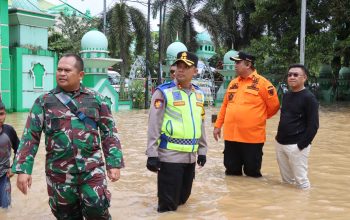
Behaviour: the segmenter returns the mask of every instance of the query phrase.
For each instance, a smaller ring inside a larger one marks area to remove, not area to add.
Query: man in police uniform
[[[80,83],[84,75],[84,70],[83,60],[75,54],[66,54],[59,61],[56,75],[57,87],[49,92],[38,97],[35,101],[27,120],[24,131],[12,169],[13,173],[18,173],[17,186],[23,194],[27,194],[27,190],[31,187],[32,179],[31,175],[35,156],[39,146],[42,130],[45,134],[46,156],[46,175],[49,204],[53,213],[57,219],[105,219],[111,219],[108,209],[111,195],[107,188],[104,164],[100,143],[102,147],[106,162],[107,175],[112,182],[117,181],[120,176],[120,170],[124,165],[121,148],[115,125],[107,99],[96,92],[86,88]]]
[[[261,169],[263,150],[263,146],[266,139],[266,120],[276,114],[279,109],[279,102],[275,88],[269,81],[262,76],[258,74],[254,66],[254,56],[240,51],[236,56],[229,58],[235,62],[235,69],[238,76],[231,81],[225,94],[223,103],[217,118],[213,134],[215,140],[221,137],[221,127],[224,126],[224,138],[225,142],[224,157],[224,165],[226,169],[226,175],[242,175],[242,169],[247,176],[256,177],[262,177]]]
[[[195,54],[185,51],[177,54],[177,59],[174,64],[176,64],[177,68],[174,81],[169,82],[159,86],[153,95],[149,114],[147,156],[148,156],[147,167],[151,172],[156,172],[158,176],[158,212],[175,211],[179,205],[184,204],[189,198],[195,173],[195,167],[196,157],[198,154],[197,163],[202,168],[206,162],[207,145],[203,121],[205,116],[204,109],[204,93],[196,86],[191,83],[192,77],[197,74],[197,68],[198,58]]]

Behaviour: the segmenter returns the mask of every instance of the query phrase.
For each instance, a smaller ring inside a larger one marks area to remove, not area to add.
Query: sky
[[[87,10],[91,10],[90,11],[93,16],[98,15],[102,15],[103,12],[104,0],[61,0],[63,1],[57,0],[48,0],[46,1],[59,5],[57,4],[62,4],[62,1],[67,3],[81,11],[84,12]],[[144,14],[147,19],[147,0],[126,0],[126,3],[131,6],[133,6],[141,10]],[[157,25],[159,22],[159,17],[153,20],[151,15],[151,31],[158,31],[158,27]],[[116,3],[120,2],[120,0],[105,0],[106,2],[106,6],[107,10],[112,7]],[[203,31],[203,27],[196,25],[196,30],[199,32]]]
[[[48,0],[46,1],[59,5],[57,4],[62,4],[62,1],[65,2],[81,11],[81,12],[85,12],[86,10],[90,10],[90,11],[93,16],[98,15],[102,15],[103,12],[104,0],[61,0],[63,1],[55,0]],[[147,19],[147,0],[131,0],[126,2],[128,5],[133,6],[140,9],[144,14]],[[160,18],[153,20],[151,16],[151,31],[155,31],[159,30],[157,25],[159,21],[159,19]],[[107,10],[112,7],[116,3],[121,1],[118,0],[106,0],[106,6]],[[137,3],[140,2],[142,3]]]

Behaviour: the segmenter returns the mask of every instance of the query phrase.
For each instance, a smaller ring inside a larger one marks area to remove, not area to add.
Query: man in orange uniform
[[[267,79],[258,74],[254,66],[254,56],[240,51],[236,56],[229,58],[235,62],[235,69],[238,76],[231,81],[225,94],[223,103],[217,118],[213,134],[216,141],[221,137],[221,127],[224,126],[224,138],[225,142],[224,157],[224,165],[226,169],[226,175],[242,175],[242,166],[245,175],[253,177],[261,177],[261,169],[263,150],[263,146],[266,139],[266,134],[265,130],[266,124],[266,120],[276,114],[279,109],[279,102],[275,88]]]

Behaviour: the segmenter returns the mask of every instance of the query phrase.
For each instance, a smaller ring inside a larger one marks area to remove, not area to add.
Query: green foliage
[[[332,59],[334,55],[334,44],[330,43],[334,41],[335,37],[334,33],[330,32],[323,32],[317,35],[311,35],[306,37],[306,44],[305,53],[307,56],[305,60],[305,65],[309,67],[309,72],[313,75],[318,76],[320,67],[323,64],[329,64]]]
[[[126,76],[126,73],[130,65],[132,57],[130,53],[130,47],[133,41],[135,44],[135,54],[140,55],[144,52],[145,44],[146,20],[142,12],[138,9],[127,5],[123,2],[114,5],[107,13],[107,35],[109,42],[109,49],[111,53],[111,56],[116,57],[123,59],[123,62],[121,63],[120,70],[122,76]]]
[[[266,76],[270,76],[274,78],[279,81],[282,81],[285,75],[286,70],[291,63],[295,63],[296,57],[295,58],[296,51],[289,51],[285,49],[281,49],[278,45],[280,44],[275,38],[267,36],[262,36],[259,40],[255,40],[255,39],[251,41],[250,47],[246,48],[245,50],[255,55],[256,57],[255,67],[257,68],[258,72]]]
[[[144,108],[145,98],[145,81],[143,80],[133,80],[128,89],[131,99],[132,99],[133,107],[138,108]]]
[[[195,37],[197,33],[194,27],[194,20],[197,18],[195,13],[197,8],[202,2],[202,0],[179,0],[175,1],[175,0],[171,1],[169,0],[169,11],[167,15],[166,25],[165,30],[165,42],[167,42],[167,45],[175,41],[175,37],[179,34],[179,40],[185,44],[189,51],[196,51],[198,46],[197,41],[196,43]]]
[[[216,48],[219,52],[218,56],[211,60],[212,67],[224,55],[219,51],[229,51],[230,49],[250,51],[257,56],[256,66],[259,71],[279,78],[283,78],[286,70],[291,63],[299,63],[301,1],[279,0],[207,0],[204,5],[202,1],[188,0],[156,0],[154,4],[153,17],[158,9],[161,2],[165,2],[169,9],[167,14],[166,39],[167,45],[174,42],[177,30],[180,35],[180,40],[185,43],[189,50],[193,50],[194,44],[188,44],[187,37],[195,38],[192,32],[188,32],[187,28],[192,28],[191,23],[185,23],[188,21],[192,22],[196,20],[207,29],[212,36]],[[307,0],[306,25],[305,64],[313,75],[317,75],[321,64],[325,63],[332,64],[333,72],[337,73],[342,66],[350,66],[350,0],[344,0],[326,1],[322,0]],[[183,24],[191,24],[187,26]]]
[[[54,30],[55,29],[50,29],[49,32],[50,34],[48,40],[48,49],[54,51],[55,51],[60,55],[64,54],[64,53],[73,49],[71,42],[60,33]]]
[[[48,46],[49,50],[53,50],[59,53],[59,55],[69,52],[78,54],[81,49],[81,40],[84,34],[90,30],[98,26],[98,20],[90,19],[79,17],[74,13],[68,16],[61,13],[61,14],[57,23],[56,28],[49,29],[49,33]]]

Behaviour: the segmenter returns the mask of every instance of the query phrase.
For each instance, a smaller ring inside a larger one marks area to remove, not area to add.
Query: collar
[[[86,87],[82,84],[80,84],[80,88],[79,88],[78,92],[74,93],[77,94],[84,93],[88,93]],[[56,86],[56,87],[53,91],[54,94],[62,92],[66,93],[70,93],[63,90],[63,89],[58,86]]]
[[[191,88],[189,89],[184,89],[181,85],[181,83],[180,85],[176,79],[173,80],[178,89],[182,90],[186,90],[194,92],[195,90],[195,89],[192,83],[191,84]]]
[[[255,70],[250,74],[249,74],[247,78],[242,78],[244,77],[239,76],[238,80],[241,81],[245,80],[246,79],[251,79],[255,78],[253,77],[258,78],[258,75],[257,70]]]

